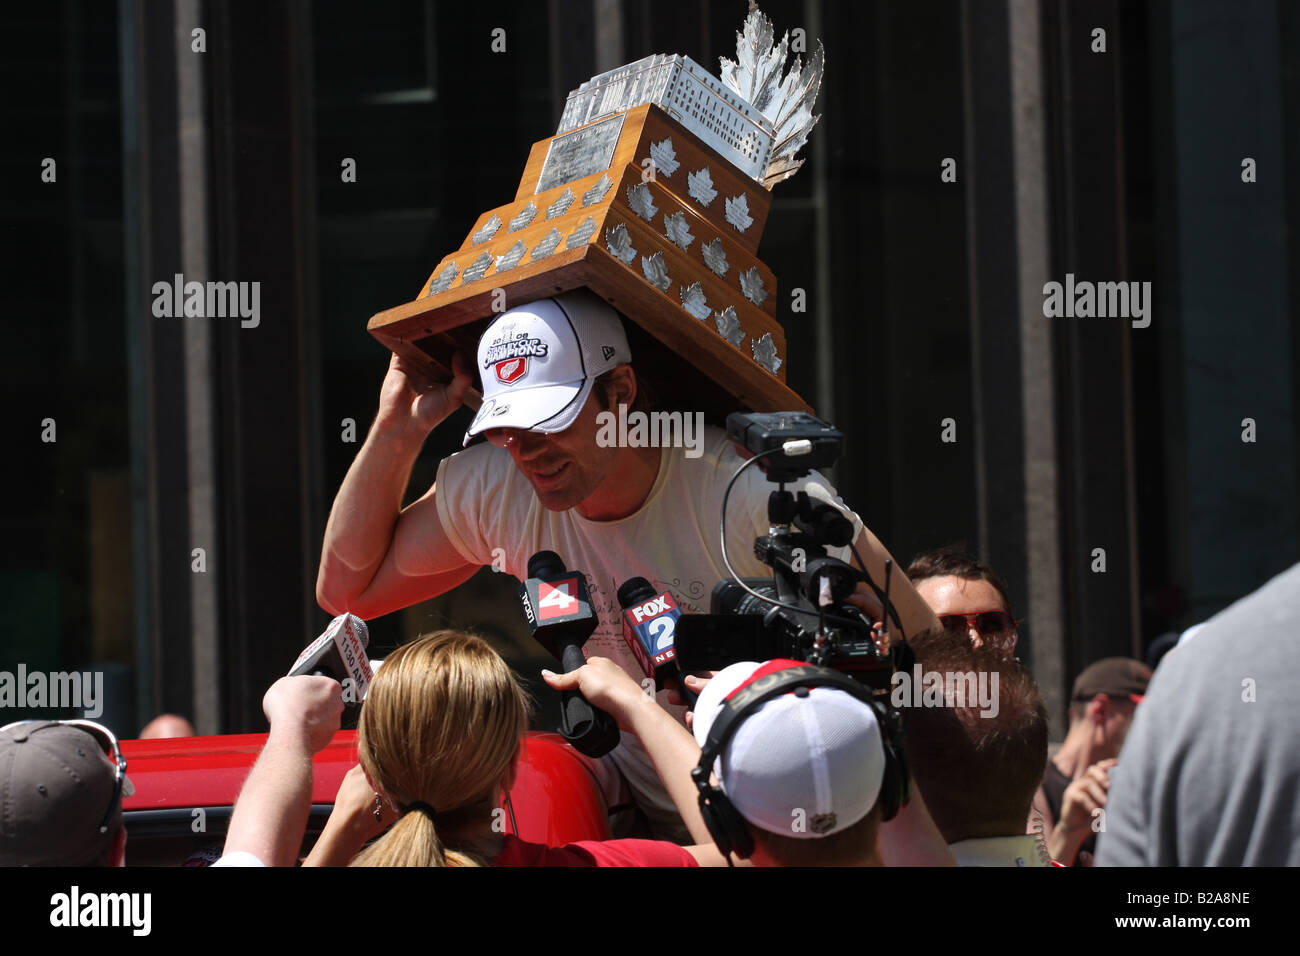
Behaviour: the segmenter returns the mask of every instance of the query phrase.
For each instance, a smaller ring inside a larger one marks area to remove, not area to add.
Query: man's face
[[[947,615],[972,615],[990,611],[1007,611],[998,590],[990,583],[981,579],[967,579],[954,576],[939,576],[923,579],[914,583],[915,589],[945,626],[954,629],[960,628],[968,637],[974,647],[978,648],[991,640],[1005,648],[1008,655],[1014,651],[1016,630],[1014,624],[994,630],[982,629],[978,618],[968,618],[964,621],[942,620]]]
[[[1130,699],[1118,697],[1105,697],[1107,705],[1101,717],[1101,735],[1104,740],[1104,746],[1097,750],[1096,760],[1118,757],[1135,715],[1137,704]]]
[[[511,439],[505,446],[520,471],[531,484],[543,506],[550,510],[559,511],[575,507],[592,496],[608,478],[619,453],[618,447],[600,447],[596,441],[597,429],[596,416],[601,409],[594,394],[589,395],[581,413],[570,428],[558,433],[549,434],[517,429],[492,429],[484,433],[488,440],[500,445],[503,438]]]

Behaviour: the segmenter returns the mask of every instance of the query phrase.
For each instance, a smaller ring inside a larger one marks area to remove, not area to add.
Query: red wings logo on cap
[[[527,357],[520,357],[507,359],[497,362],[494,367],[495,374],[498,380],[504,384],[511,384],[525,375],[527,371]]]

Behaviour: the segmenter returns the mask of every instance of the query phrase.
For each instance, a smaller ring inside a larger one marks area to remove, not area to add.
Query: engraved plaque
[[[560,241],[562,237],[558,229],[552,228],[534,248],[532,251],[532,259],[535,261],[546,257],[552,254]]]
[[[715,324],[720,335],[735,346],[740,346],[744,341],[746,334],[740,324],[734,306],[727,306],[723,311],[715,313]]]
[[[485,251],[468,267],[464,271],[462,278],[462,285],[479,279],[485,274],[492,264],[493,258],[490,252]]]
[[[509,222],[509,232],[514,232],[526,227],[531,223],[537,212],[537,207],[531,199],[528,204],[515,215]]]
[[[782,361],[777,355],[775,345],[770,333],[766,333],[752,344],[752,351],[755,361],[774,375],[779,371]]]
[[[621,115],[554,137],[551,141],[535,193],[538,193],[609,168],[625,116]]]
[[[518,264],[526,250],[526,246],[522,240],[516,240],[514,244],[508,249],[506,253],[496,258],[496,269],[498,273],[512,269]]]
[[[742,292],[748,299],[761,308],[768,294],[757,267],[753,267],[739,275],[739,280]]]
[[[702,255],[705,263],[714,273],[721,277],[725,276],[730,267],[722,241],[720,237],[709,243],[702,245]]]
[[[712,311],[706,302],[705,296],[700,282],[696,282],[681,291],[681,298],[684,309],[698,320],[703,321],[709,317]]]
[[[652,221],[654,217],[658,212],[658,208],[654,206],[652,196],[646,184],[640,183],[628,188],[626,192],[628,204],[639,216],[648,222]]]
[[[548,220],[563,215],[574,202],[576,198],[571,189],[566,188],[565,192],[552,203],[548,208],[546,212],[546,219]]]
[[[671,176],[679,166],[670,136],[659,143],[651,143],[649,150],[652,161],[657,168],[663,170],[667,176]]]
[[[712,178],[709,170],[706,165],[703,169],[688,174],[688,194],[703,207],[707,207],[717,195],[717,191],[713,187]]]
[[[664,221],[667,237],[681,248],[686,251],[694,239],[690,231],[683,212],[679,211],[671,216],[666,216]]]
[[[472,234],[472,241],[475,245],[480,244],[489,240],[495,235],[501,224],[500,218],[494,214],[480,229]]]
[[[574,231],[566,240],[566,247],[570,248],[587,243],[596,230],[597,225],[593,217],[589,216]]]
[[[620,223],[606,233],[607,245],[610,252],[626,264],[630,264],[632,260],[637,254],[637,250],[631,245],[630,238],[625,224]]]
[[[588,190],[583,194],[582,205],[584,207],[591,205],[600,201],[612,185],[612,181],[606,173]]]
[[[655,252],[651,257],[642,257],[642,269],[647,281],[662,292],[666,292],[672,283],[671,277],[668,275],[662,252]]]
[[[747,197],[743,193],[725,200],[725,219],[742,233],[752,224],[753,220],[748,211]]]
[[[458,270],[454,261],[450,261],[444,267],[441,272],[436,275],[430,284],[429,295],[433,295],[446,291],[457,276]]]

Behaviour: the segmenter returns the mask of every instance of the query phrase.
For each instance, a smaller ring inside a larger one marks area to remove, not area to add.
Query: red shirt
[[[505,867],[670,867],[697,866],[695,859],[683,848],[670,842],[638,839],[621,839],[602,841],[582,841],[559,847],[552,847],[524,841],[511,834],[505,834],[503,850],[493,860],[495,865]]]

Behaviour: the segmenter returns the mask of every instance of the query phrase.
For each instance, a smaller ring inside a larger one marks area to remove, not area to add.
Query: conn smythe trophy
[[[533,146],[515,199],[481,215],[461,247],[440,260],[414,301],[373,315],[367,328],[385,346],[449,379],[453,352],[473,354],[479,335],[495,314],[522,303],[585,285],[628,317],[634,366],[667,407],[701,409],[719,416],[742,407],[758,411],[808,410],[808,405],[785,384],[786,337],[776,318],[776,278],[756,254],[771,202],[770,186],[795,173],[803,161],[795,158],[817,118],[812,114],[825,60],[820,43],[806,68],[798,56],[783,77],[789,38],[774,44],[772,24],[753,7],[737,37],[737,61],[722,58],[721,80],[684,55],[653,55],[595,77],[570,92],[556,135]]]

